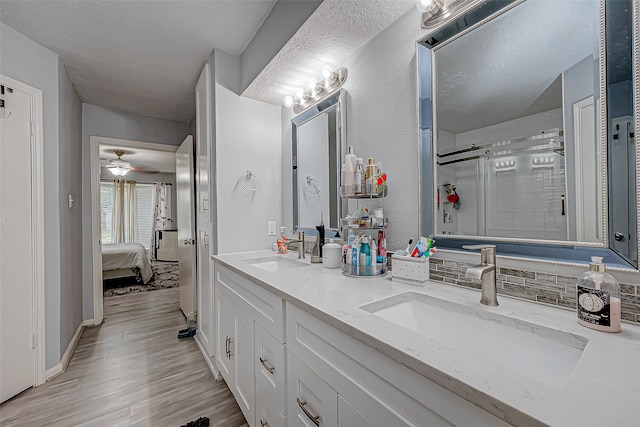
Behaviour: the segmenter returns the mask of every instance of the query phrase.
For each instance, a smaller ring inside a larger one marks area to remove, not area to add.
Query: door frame
[[[34,386],[38,386],[46,382],[45,335],[45,271],[44,260],[45,256],[44,227],[45,210],[44,201],[43,111],[42,91],[38,89],[4,75],[0,74],[0,84],[5,85],[25,93],[31,98],[31,120],[32,124],[31,143],[31,207],[32,211],[31,232],[32,254],[32,269],[31,273],[33,290],[32,307],[32,320],[35,350],[34,365]]]
[[[132,140],[119,139],[97,136],[90,136],[90,150],[91,202],[92,220],[91,245],[92,249],[93,283],[92,289],[93,295],[93,304],[94,312],[92,324],[97,325],[102,324],[104,316],[103,305],[102,273],[101,236],[100,209],[100,170],[99,147],[101,145],[119,146],[125,148],[141,148],[151,150],[167,152],[175,152],[179,146]]]

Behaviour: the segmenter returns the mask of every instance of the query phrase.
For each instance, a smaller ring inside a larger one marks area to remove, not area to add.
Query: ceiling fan
[[[113,150],[113,153],[118,157],[115,159],[111,159],[105,167],[115,176],[122,176],[126,175],[130,171],[134,169],[130,162],[126,161],[120,158],[125,152],[121,150]]]

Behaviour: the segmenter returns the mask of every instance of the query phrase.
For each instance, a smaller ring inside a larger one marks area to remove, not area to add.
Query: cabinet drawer
[[[260,324],[280,342],[284,343],[285,338],[284,327],[284,312],[285,308],[283,299],[227,268],[216,262],[215,267],[215,279],[217,283],[224,286],[247,302],[253,312],[252,314],[258,324]]]
[[[378,427],[373,423],[354,407],[345,399],[340,395],[338,395],[338,427]]]
[[[459,426],[490,427],[507,426],[509,425],[480,408],[348,335],[287,302],[287,344],[288,354],[294,353],[323,378],[339,393],[375,424],[381,426]]]
[[[256,414],[255,427],[285,427],[287,420],[285,416],[282,416],[269,397],[270,395],[260,385],[256,385]]]
[[[287,415],[286,408],[286,364],[285,360],[286,354],[285,345],[280,343],[268,332],[260,325],[256,322],[255,327],[255,370],[256,382],[262,386],[268,393],[275,405],[282,414]]]
[[[287,357],[288,395],[287,401],[288,405],[288,427],[330,427],[337,426],[337,392],[289,351]]]

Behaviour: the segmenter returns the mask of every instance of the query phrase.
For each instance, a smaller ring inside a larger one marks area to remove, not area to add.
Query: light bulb
[[[313,91],[316,89],[318,81],[314,78],[309,78],[307,81],[307,88]]]
[[[288,108],[292,107],[294,102],[294,98],[292,96],[288,95],[283,98],[283,102],[284,106]]]
[[[295,98],[300,99],[298,100],[303,100],[304,98],[304,89],[300,88],[296,88],[295,93]]]
[[[419,11],[424,13],[427,12],[431,11],[434,6],[435,1],[433,0],[416,0],[416,6]]]
[[[326,79],[330,79],[332,72],[331,68],[328,66],[324,66],[323,68],[322,66],[321,74],[322,78]]]

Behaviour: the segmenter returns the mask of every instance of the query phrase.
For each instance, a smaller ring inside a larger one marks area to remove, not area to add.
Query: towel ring
[[[260,187],[261,184],[258,178],[249,170],[240,178],[242,187],[244,188],[248,191],[253,192],[257,191]],[[246,187],[248,186],[244,184],[249,182],[251,181],[255,181],[255,186],[253,187]]]
[[[316,179],[312,178],[309,176],[307,176],[306,179],[305,187],[306,191],[310,193],[315,195],[320,193],[320,187]],[[316,191],[312,191],[311,188],[314,187]]]

